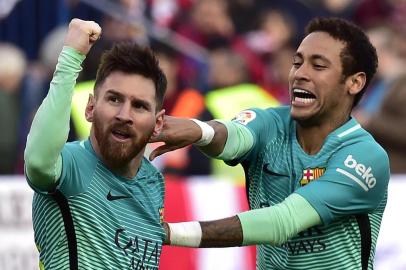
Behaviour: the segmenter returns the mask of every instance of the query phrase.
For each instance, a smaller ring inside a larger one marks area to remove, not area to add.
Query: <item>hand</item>
[[[172,151],[186,146],[192,144],[197,141],[201,138],[202,134],[200,127],[190,119],[184,118],[173,117],[165,115],[164,120],[162,131],[157,135],[153,135],[150,140],[149,143],[158,142],[164,142],[164,144],[158,147],[152,151],[149,157],[151,161],[158,156],[170,151]]]
[[[96,22],[92,21],[86,21],[74,18],[69,25],[68,32],[65,38],[64,45],[72,48],[85,55],[89,52],[90,49],[96,41],[100,38],[101,34],[101,28]]]

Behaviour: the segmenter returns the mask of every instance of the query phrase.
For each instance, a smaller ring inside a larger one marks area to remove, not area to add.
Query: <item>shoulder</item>
[[[264,109],[257,108],[253,108],[252,110],[260,114],[261,114],[269,116],[278,117],[282,119],[290,119],[290,107],[288,106],[281,106],[277,107],[271,107]]]
[[[85,151],[86,150],[84,145],[84,141],[75,141],[71,142],[67,142],[64,146],[64,150],[72,151],[77,152]]]
[[[249,156],[254,157],[260,152],[266,151],[268,145],[272,144],[281,146],[286,144],[289,140],[291,132],[292,124],[289,107],[282,107],[262,109],[255,108],[243,111],[233,120],[240,124],[246,126],[251,133],[253,138],[253,145],[249,154]]]
[[[360,129],[357,133],[346,139],[343,143],[341,148],[332,156],[330,164],[331,164],[335,167],[337,172],[353,179],[359,179],[366,184],[364,189],[367,190],[377,185],[383,188],[387,186],[390,177],[389,160],[387,153],[373,138],[369,133],[362,129]]]
[[[93,152],[88,149],[85,144],[86,144],[86,141],[72,141],[74,142],[69,142],[65,143],[63,150],[66,151],[73,152],[71,153],[79,154],[95,156]]]
[[[97,167],[99,160],[96,155],[86,148],[84,141],[77,141],[73,142],[65,143],[62,153],[62,171],[57,188],[63,192],[66,196],[72,196],[76,194],[80,193],[87,189],[87,188],[93,179],[94,173]]]
[[[256,108],[252,108],[244,110],[239,113],[234,117],[233,121],[244,125],[248,125],[250,123],[256,124],[261,126],[265,123],[273,123],[277,125],[282,125],[291,121],[289,107],[284,106],[280,107],[273,107],[265,109]]]
[[[137,175],[137,179],[142,183],[148,187],[149,192],[156,194],[159,196],[159,200],[163,200],[165,193],[165,187],[164,176],[159,171],[148,159],[144,157],[141,164],[141,167]]]
[[[364,129],[358,124],[356,124],[337,134],[336,135],[336,139],[340,141],[342,146],[339,151],[345,152],[349,152],[353,153],[358,156],[368,158],[372,160],[389,163],[389,159],[387,153],[381,145],[375,140],[371,134]]]
[[[95,167],[99,160],[93,152],[86,148],[85,141],[75,141],[73,142],[69,142],[65,144],[62,150],[63,167],[65,168],[70,165],[78,166],[82,166],[91,168]]]
[[[280,116],[280,117],[284,119],[286,118],[290,119],[290,107],[288,106],[279,106],[281,107],[271,108],[266,109],[275,113]]]
[[[145,157],[144,156],[141,165],[143,176],[150,178],[163,179],[163,176],[161,172]]]

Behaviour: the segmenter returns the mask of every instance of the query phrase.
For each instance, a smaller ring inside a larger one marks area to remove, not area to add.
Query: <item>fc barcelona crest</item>
[[[325,168],[306,168],[308,169],[304,169],[303,172],[302,180],[300,181],[300,185],[303,186],[304,186],[313,181],[317,179],[323,175],[325,171]]]

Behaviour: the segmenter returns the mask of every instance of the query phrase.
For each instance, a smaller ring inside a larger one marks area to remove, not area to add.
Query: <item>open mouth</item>
[[[119,140],[126,140],[130,138],[131,136],[131,134],[128,134],[130,133],[122,130],[112,130],[112,133],[115,138]]]
[[[297,105],[305,105],[313,103],[316,100],[316,96],[310,92],[306,90],[297,88],[294,88],[292,94],[292,104]]]

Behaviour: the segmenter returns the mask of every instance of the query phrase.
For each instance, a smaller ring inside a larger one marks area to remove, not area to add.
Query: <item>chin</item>
[[[318,122],[314,113],[301,111],[302,112],[292,109],[291,112],[291,118],[297,122],[302,126],[312,126],[317,125]]]
[[[122,149],[114,149],[114,148],[104,152],[103,154],[103,158],[112,166],[115,167],[119,167],[129,162],[132,158],[127,151],[123,151]]]
[[[294,107],[292,106],[290,111],[291,117],[295,120],[305,120],[311,117],[312,115],[312,113],[305,109],[301,108]]]
[[[110,140],[108,140],[101,148],[100,150],[104,160],[112,166],[115,167],[123,166],[125,164],[131,161],[137,154],[139,150],[138,146],[137,148],[133,143],[120,143]]]

